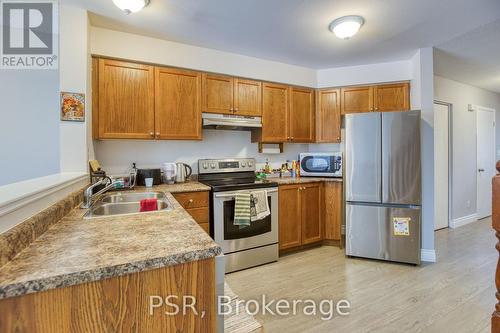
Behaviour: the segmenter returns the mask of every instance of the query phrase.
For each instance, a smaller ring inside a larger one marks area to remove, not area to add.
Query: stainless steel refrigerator
[[[351,114],[345,116],[345,185],[346,251],[346,255],[353,256],[416,264],[420,264],[421,234],[421,160],[420,137],[420,111],[411,111],[407,112],[394,112]]]

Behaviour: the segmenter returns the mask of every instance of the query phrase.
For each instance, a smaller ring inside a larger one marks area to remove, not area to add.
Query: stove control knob
[[[203,163],[202,167],[204,168],[202,169],[208,169],[208,163]]]
[[[211,163],[210,166],[213,170],[214,169],[216,168],[216,164],[215,163]]]
[[[248,167],[252,167],[253,165],[254,164],[250,161],[248,161]]]
[[[241,162],[241,167],[246,167],[246,163],[245,162]]]

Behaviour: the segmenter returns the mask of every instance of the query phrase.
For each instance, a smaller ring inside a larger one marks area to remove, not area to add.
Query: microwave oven
[[[323,177],[342,177],[342,170],[343,166],[342,159],[342,152],[329,152],[325,153],[313,152],[308,153],[303,153],[299,154],[300,164],[300,176]]]

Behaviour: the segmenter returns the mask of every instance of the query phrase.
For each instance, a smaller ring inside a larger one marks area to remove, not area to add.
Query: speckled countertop
[[[208,187],[195,181],[182,184],[157,186],[153,190],[166,192],[173,209],[168,211],[144,213],[135,215],[109,217],[89,219],[82,219],[87,210],[76,208],[37,239],[11,261],[0,268],[0,299],[119,276],[132,273],[214,257],[221,253],[221,248],[216,244],[178,203],[170,193],[175,192],[206,191]],[[145,191],[144,187],[133,191]]]
[[[168,185],[164,184],[153,187],[155,191],[160,191],[173,193],[188,192],[210,191],[211,188],[208,186],[196,181],[188,181],[188,182],[177,184]],[[143,191],[147,189],[144,187],[137,187],[134,191]]]
[[[284,177],[280,178],[269,178],[269,181],[273,181],[279,184],[279,185],[300,184],[306,183],[321,182],[342,182],[342,178],[338,178],[318,177],[298,177],[294,178],[290,177]]]

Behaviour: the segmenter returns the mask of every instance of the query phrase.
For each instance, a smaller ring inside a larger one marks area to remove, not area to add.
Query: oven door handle
[[[223,198],[234,197],[238,194],[236,193],[242,193],[240,192],[232,192],[228,193],[225,193],[215,194],[215,198]],[[270,193],[274,193],[278,192],[278,189],[273,189],[267,190],[268,189],[264,190],[269,194]],[[243,191],[246,192],[254,192],[252,191]],[[257,191],[257,188],[256,190],[253,191]]]

